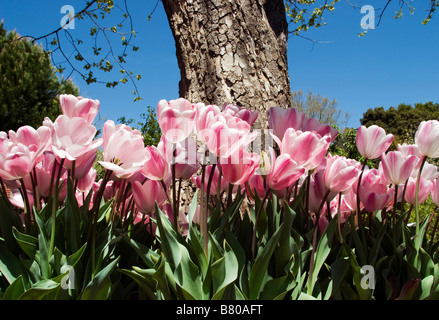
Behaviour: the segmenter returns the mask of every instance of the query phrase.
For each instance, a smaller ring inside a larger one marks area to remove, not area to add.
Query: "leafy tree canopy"
[[[33,44],[25,39],[20,39],[20,36],[14,31],[8,32],[3,28],[3,20],[0,24],[0,128],[1,131],[15,130],[24,125],[30,125],[34,127],[39,127],[46,116],[54,120],[54,118],[61,113],[58,97],[59,93],[67,93],[79,95],[79,90],[71,80],[64,79],[59,79],[51,62],[50,55],[42,49],[41,45]]]

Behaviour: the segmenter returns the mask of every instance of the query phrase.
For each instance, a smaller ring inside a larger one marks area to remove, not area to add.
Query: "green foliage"
[[[7,32],[3,27],[3,21],[0,24],[0,81],[2,84],[0,87],[0,130],[5,131],[10,129],[15,130],[24,125],[30,125],[34,127],[40,126],[45,116],[54,120],[61,112],[59,102],[57,96],[62,93],[67,93],[79,95],[79,89],[75,86],[71,80],[63,79],[59,79],[56,74],[55,68],[51,65],[50,55],[43,50],[40,45],[32,44],[29,40],[23,39],[15,32]]]
[[[73,192],[73,184],[69,179],[67,197],[56,214],[51,215],[54,198],[39,212],[34,211],[35,225],[29,230],[23,230],[19,217],[5,196],[0,196],[0,224],[2,237],[0,241],[0,297],[5,300],[124,299],[175,300],[197,299],[256,300],[366,300],[439,299],[439,242],[428,241],[426,234],[430,213],[422,221],[419,235],[422,241],[415,241],[415,229],[403,223],[407,212],[400,212],[393,223],[380,212],[372,216],[360,215],[360,230],[356,225],[353,215],[341,224],[336,217],[328,222],[326,228],[317,232],[317,237],[313,240],[314,227],[309,215],[303,214],[304,191],[292,203],[288,203],[272,194],[265,203],[259,199],[242,215],[241,208],[243,197],[238,193],[230,206],[224,209],[219,205],[210,207],[208,249],[204,251],[200,226],[193,220],[199,199],[196,192],[188,213],[189,225],[186,236],[176,231],[170,219],[156,206],[156,216],[148,223],[131,224],[121,218],[115,209],[113,199],[107,202],[101,201],[97,211],[89,208],[90,195],[80,207]],[[364,286],[365,272],[362,268],[367,265],[374,269],[375,287]],[[257,226],[255,252],[250,247],[257,216],[261,218]],[[55,247],[50,250],[53,231]],[[313,247],[316,254],[311,261]],[[152,225],[157,227],[154,233]]]

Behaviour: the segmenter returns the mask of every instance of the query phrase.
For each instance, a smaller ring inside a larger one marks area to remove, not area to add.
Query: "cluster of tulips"
[[[55,193],[61,202],[66,197],[67,179],[72,179],[78,203],[82,204],[87,197],[91,196],[90,209],[98,207],[101,201],[114,200],[113,216],[126,224],[149,223],[157,206],[168,215],[177,230],[184,235],[188,224],[186,213],[179,201],[182,181],[187,180],[197,186],[201,195],[194,221],[198,222],[202,232],[206,229],[209,201],[218,201],[224,209],[236,193],[246,194],[250,203],[256,195],[265,201],[273,193],[291,203],[301,192],[301,188],[306,188],[304,205],[315,225],[322,231],[330,219],[337,215],[340,226],[353,214],[365,212],[373,213],[382,210],[384,216],[399,204],[407,203],[416,207],[430,196],[439,205],[439,187],[437,166],[427,163],[426,158],[439,158],[439,122],[435,120],[423,121],[420,125],[413,145],[399,145],[396,151],[387,151],[394,138],[378,126],[360,127],[357,132],[356,143],[359,151],[365,159],[363,163],[327,152],[338,133],[335,129],[303,114],[295,109],[271,108],[267,113],[269,130],[264,130],[266,141],[274,141],[275,145],[266,143],[264,150],[260,147],[262,131],[250,130],[258,116],[258,112],[231,105],[220,107],[214,105],[194,104],[182,98],[170,101],[161,100],[157,107],[157,119],[163,134],[159,146],[145,146],[141,132],[123,124],[116,125],[111,119],[104,124],[102,137],[96,137],[97,129],[92,125],[100,105],[99,101],[61,94],[60,101],[63,113],[53,123],[48,117],[38,129],[24,126],[15,131],[0,132],[0,174],[2,191],[17,208],[21,208],[23,225],[28,228],[34,223],[33,208],[41,209]],[[103,159],[98,163],[105,169],[105,176],[97,182],[94,165],[100,148]],[[368,168],[365,161],[382,157],[378,168]]]

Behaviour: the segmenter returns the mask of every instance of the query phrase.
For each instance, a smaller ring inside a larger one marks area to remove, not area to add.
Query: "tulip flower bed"
[[[237,106],[193,104],[183,98],[157,103],[157,118],[163,134],[159,146],[146,146],[139,131],[107,120],[99,139],[92,124],[99,108],[99,101],[61,94],[62,114],[53,123],[48,117],[38,129],[24,126],[15,131],[0,132],[0,299],[151,299],[155,300],[194,299],[262,299],[379,300],[412,299],[439,299],[439,244],[435,240],[438,219],[434,211],[421,216],[419,206],[429,197],[439,206],[438,168],[426,160],[439,157],[439,121],[431,120],[420,123],[413,145],[399,145],[396,151],[387,151],[394,138],[378,126],[360,127],[357,132],[357,147],[364,159],[363,163],[327,152],[339,132],[293,109],[272,108],[267,112],[268,129],[264,131],[251,130],[259,114]],[[194,195],[187,205],[180,201],[182,184],[194,185]],[[97,180],[95,168],[98,149],[102,150],[103,159],[97,163],[105,169],[104,178]],[[379,159],[379,168],[368,168],[367,160]]]

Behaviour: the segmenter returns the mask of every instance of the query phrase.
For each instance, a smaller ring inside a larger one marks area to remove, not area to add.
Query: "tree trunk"
[[[214,104],[221,107],[224,103],[233,104],[253,110],[259,110],[259,118],[254,128],[266,128],[266,110],[272,106],[290,107],[291,95],[287,64],[287,26],[285,10],[282,0],[162,0],[175,39],[178,63],[181,73],[181,80],[179,86],[179,95],[194,103]]]

